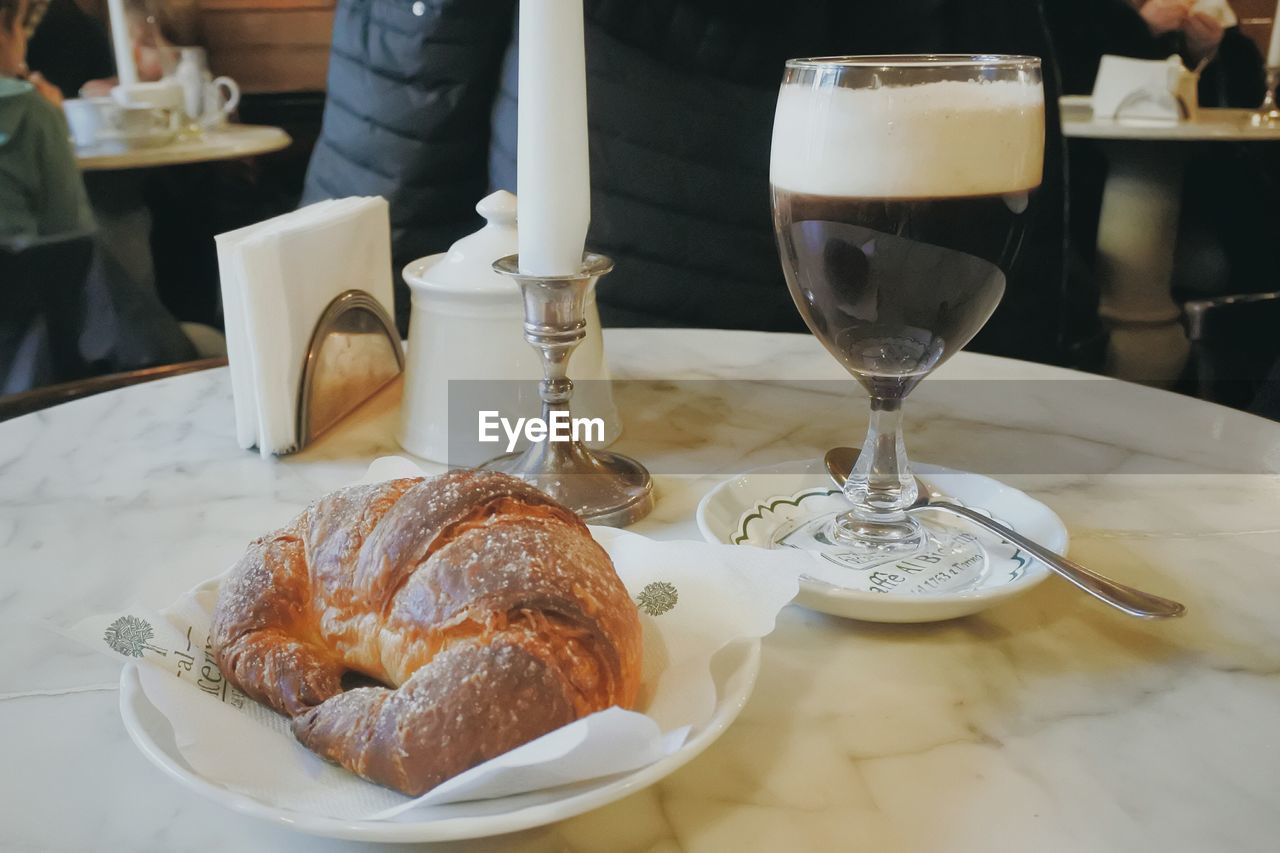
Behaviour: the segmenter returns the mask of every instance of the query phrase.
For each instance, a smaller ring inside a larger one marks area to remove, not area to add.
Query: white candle
[[[1272,21],[1272,27],[1266,64],[1268,68],[1280,67],[1280,2],[1277,2],[1277,6]]]
[[[126,86],[132,86],[138,82],[137,72],[127,17],[125,11],[124,0],[108,0],[108,9],[113,46],[119,84]]]
[[[590,214],[590,196],[583,14],[583,0],[521,0],[519,21],[518,146],[518,245],[521,271],[535,275],[562,275],[579,271]]]

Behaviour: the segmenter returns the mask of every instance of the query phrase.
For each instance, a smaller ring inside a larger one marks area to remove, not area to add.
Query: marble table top
[[[1201,108],[1195,120],[1177,122],[1135,119],[1098,118],[1093,115],[1090,98],[1086,96],[1065,96],[1060,99],[1063,135],[1071,138],[1160,142],[1225,141],[1280,141],[1280,126],[1254,126],[1250,123],[1255,110],[1226,108]]]
[[[228,124],[221,128],[203,132],[198,138],[177,140],[163,145],[122,149],[103,145],[76,149],[77,162],[81,169],[87,171],[101,171],[164,167],[194,163],[236,159],[270,153],[287,148],[293,140],[283,129],[270,126],[235,124]]]
[[[1178,622],[1144,623],[1112,613],[1055,578],[986,614],[934,626],[856,624],[789,606],[764,644],[760,679],[742,716],[709,751],[662,782],[603,809],[536,831],[444,847],[461,850],[862,850],[889,851],[1274,850],[1280,826],[1280,425],[1156,390],[1012,361],[962,354],[921,387],[908,406],[908,444],[916,458],[993,474],[1038,496],[1062,516],[1072,535],[1071,553],[1088,565],[1187,603],[1190,613]],[[0,850],[355,850],[351,843],[309,838],[221,809],[173,783],[134,749],[117,714],[118,665],[59,636],[48,628],[135,603],[157,608],[233,561],[251,537],[282,523],[319,494],[358,477],[372,457],[394,452],[398,391],[386,391],[346,424],[300,455],[269,462],[236,448],[228,374],[218,369],[112,392],[0,425]],[[697,537],[692,515],[698,499],[725,474],[858,441],[866,419],[856,388],[810,337],[733,332],[618,330],[605,337],[616,385],[626,431],[616,448],[642,458],[656,474],[658,508],[635,530],[658,538]]]

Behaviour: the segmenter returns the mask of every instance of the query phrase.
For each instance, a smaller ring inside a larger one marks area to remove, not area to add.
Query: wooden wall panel
[[[333,23],[332,10],[316,9],[303,9],[287,12],[258,10],[228,13],[203,11],[201,19],[202,34],[206,42],[231,48],[294,46],[304,45],[328,47]]]
[[[1242,32],[1255,41],[1264,57],[1267,51],[1277,3],[1272,0],[1231,0],[1231,5],[1239,19]]]
[[[310,9],[333,9],[335,4],[332,0],[198,0],[201,10],[273,10]]]
[[[309,91],[324,91],[335,0],[200,0],[200,26],[202,41],[209,50],[210,64],[216,73],[229,75],[237,80],[244,91],[253,93]]]
[[[245,93],[258,93],[318,92],[325,90],[328,60],[328,44],[323,47],[297,47],[279,46],[268,49],[259,48],[223,49],[211,52],[210,63],[215,72],[233,77]]]

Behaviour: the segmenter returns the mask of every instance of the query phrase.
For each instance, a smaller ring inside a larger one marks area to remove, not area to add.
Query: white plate
[[[953,592],[897,594],[847,588],[802,575],[796,604],[833,615],[869,621],[903,623],[938,621],[973,614],[1006,600],[1040,583],[1051,573],[1042,564],[1014,548],[1003,553],[973,586]],[[744,537],[740,523],[749,512],[753,523],[779,527],[802,515],[806,501],[823,501],[828,512],[834,499],[826,495],[834,490],[820,459],[778,464],[740,474],[718,485],[700,501],[696,516],[700,532],[709,543],[741,544]],[[1064,523],[1050,508],[1020,491],[988,477],[925,464],[913,464],[914,472],[941,494],[988,513],[1059,554],[1066,554],[1068,535]],[[811,552],[782,548],[795,556],[802,573],[822,558]],[[800,496],[801,500],[775,500]]]
[[[735,719],[748,700],[759,669],[760,643],[759,639],[732,644],[714,657],[712,669],[718,696],[715,712],[706,726],[693,732],[680,750],[658,762],[626,774],[551,789],[496,799],[419,808],[390,821],[343,820],[316,814],[282,809],[204,779],[189,768],[176,746],[171,725],[147,699],[134,664],[125,665],[121,676],[120,709],[126,730],[144,755],[179,783],[213,801],[234,810],[314,835],[356,840],[388,842],[444,841],[498,835],[556,822],[614,802],[660,780],[694,758],[714,742]]]

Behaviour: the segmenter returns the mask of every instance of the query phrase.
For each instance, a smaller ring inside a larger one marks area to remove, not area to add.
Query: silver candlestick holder
[[[1273,127],[1280,124],[1280,108],[1277,104],[1276,91],[1280,83],[1280,66],[1266,67],[1266,88],[1263,102],[1250,118],[1251,124],[1255,127]]]
[[[617,453],[590,450],[577,439],[555,440],[548,430],[542,439],[531,444],[526,450],[494,458],[480,467],[505,472],[531,483],[593,524],[624,527],[646,516],[653,507],[652,480],[647,470],[636,460]],[[541,276],[521,273],[517,254],[495,261],[492,269],[515,280],[521,289],[524,311],[524,337],[538,352],[544,369],[539,388],[543,424],[553,424],[553,412],[561,411],[567,418],[574,387],[566,372],[569,358],[586,335],[585,300],[599,277],[613,270],[613,260],[599,254],[586,253],[578,273],[560,276]]]

